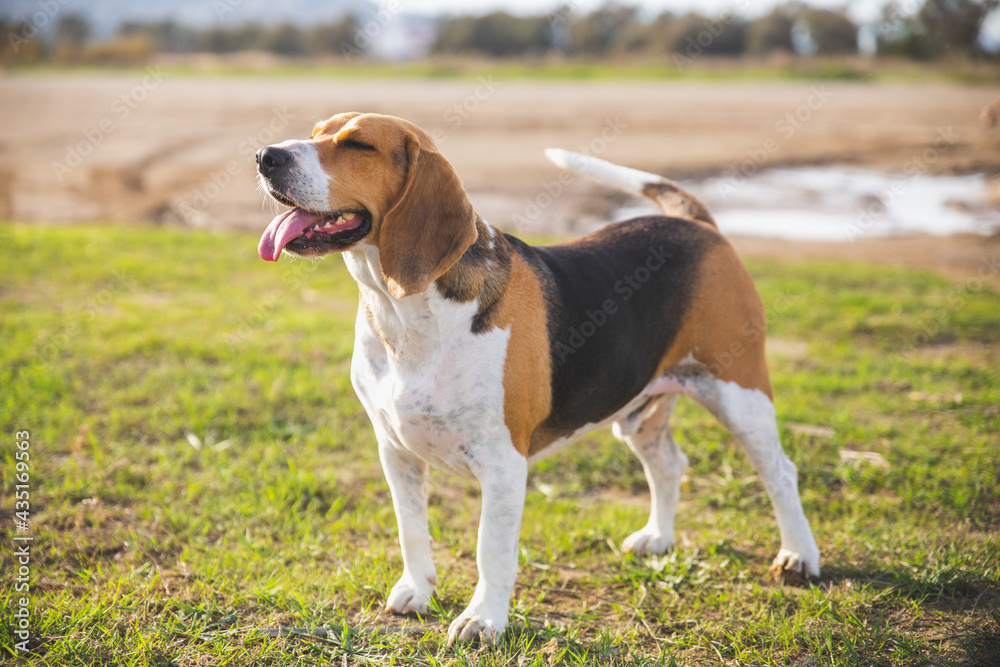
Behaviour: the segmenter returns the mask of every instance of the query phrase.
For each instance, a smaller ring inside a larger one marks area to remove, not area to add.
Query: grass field
[[[639,462],[607,433],[592,437],[532,469],[522,535],[522,557],[510,628],[499,647],[444,649],[446,625],[465,607],[475,582],[474,546],[479,505],[475,485],[435,473],[430,518],[440,583],[432,618],[401,619],[380,613],[385,594],[401,570],[395,523],[372,432],[348,379],[357,291],[340,260],[264,263],[257,258],[255,236],[138,228],[0,225],[0,422],[3,426],[3,575],[0,650],[12,653],[16,637],[13,542],[14,433],[29,430],[32,551],[30,566],[31,652],[34,665],[482,664],[487,665],[678,664],[901,665],[1000,665],[1000,296],[974,281],[952,283],[926,272],[840,263],[753,262],[750,266],[769,310],[772,374],[785,449],[799,467],[803,500],[823,555],[823,579],[815,586],[774,585],[765,573],[779,542],[765,489],[729,436],[699,407],[683,400],[675,416],[676,435],[692,462],[678,519],[679,549],[665,557],[645,559],[619,553],[620,540],[646,521],[647,493]],[[840,450],[872,453],[860,460]]]
[[[843,58],[803,58],[771,61],[758,59],[733,60],[714,58],[675,61],[673,56],[611,60],[534,58],[510,59],[441,57],[411,62],[390,62],[362,59],[303,59],[260,56],[248,60],[245,53],[232,56],[153,58],[158,70],[169,76],[227,76],[260,78],[387,79],[476,79],[486,73],[504,81],[530,80],[589,81],[695,81],[712,82],[755,81],[824,81],[828,80],[913,83],[942,82],[987,85],[995,83],[1000,66],[997,61],[954,61],[935,63],[853,57]],[[121,71],[144,72],[145,65],[40,63],[10,67],[8,71],[35,75]]]

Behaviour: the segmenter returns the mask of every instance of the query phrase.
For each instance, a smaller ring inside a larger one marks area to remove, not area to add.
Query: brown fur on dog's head
[[[373,226],[372,241],[378,246],[382,274],[392,294],[401,297],[422,292],[453,265],[476,239],[475,213],[460,180],[451,166],[439,152],[430,136],[408,121],[386,115],[351,112],[337,115],[316,125],[312,135],[322,167],[329,177],[330,203],[332,210],[359,205],[371,213]]]

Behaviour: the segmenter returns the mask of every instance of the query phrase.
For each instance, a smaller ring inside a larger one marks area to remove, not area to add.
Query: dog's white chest
[[[432,294],[432,309],[419,327],[410,326],[396,344],[404,349],[395,349],[379,338],[366,312],[359,313],[351,376],[357,392],[377,431],[389,441],[437,467],[468,476],[493,459],[497,447],[512,447],[504,421],[503,398],[503,371],[509,332],[500,329],[474,335],[469,328],[476,304],[456,304]]]

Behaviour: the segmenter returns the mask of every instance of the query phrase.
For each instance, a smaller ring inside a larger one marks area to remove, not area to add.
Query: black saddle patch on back
[[[552,371],[552,409],[541,428],[561,436],[570,434],[586,424],[600,422],[614,415],[645,387],[680,330],[691,305],[702,260],[707,250],[722,241],[717,231],[692,220],[647,215],[607,226],[581,239],[552,246],[529,246],[512,237],[508,237],[515,249],[527,260],[540,278],[546,292]]]

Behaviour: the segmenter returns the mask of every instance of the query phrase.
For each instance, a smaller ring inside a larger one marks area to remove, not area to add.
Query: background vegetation
[[[951,57],[987,57],[977,39],[986,16],[997,7],[997,0],[923,0],[913,13],[913,3],[897,1],[886,4],[879,21],[857,26],[844,11],[815,8],[795,0],[788,1],[762,16],[751,19],[729,11],[717,16],[665,13],[644,21],[636,6],[611,2],[587,14],[576,11],[567,5],[547,14],[520,16],[500,11],[481,16],[465,15],[438,18],[430,55],[472,54],[502,58],[554,55],[573,58],[633,57],[658,59],[692,54],[732,58],[781,54],[836,56],[858,54],[859,48],[878,55],[924,60]],[[365,37],[361,18],[349,15],[336,22],[315,26],[245,24],[199,29],[168,21],[150,25],[126,23],[109,39],[93,40],[88,22],[81,15],[61,14],[55,32],[48,38],[36,37],[15,45],[8,39],[0,50],[0,62],[25,63],[52,60],[63,62],[137,62],[158,54],[267,52],[286,57],[351,57],[364,54],[371,40]],[[28,35],[24,23],[0,23],[0,34]]]

